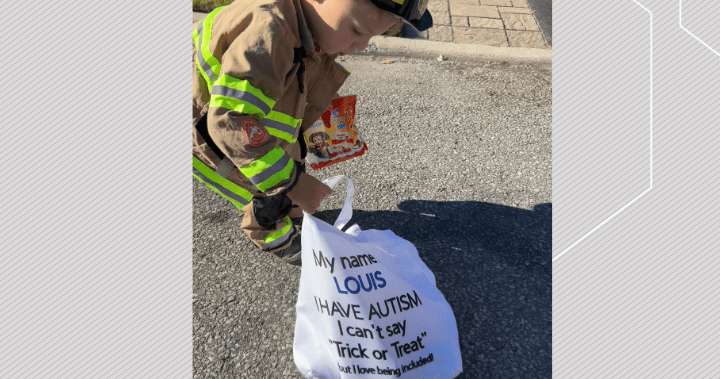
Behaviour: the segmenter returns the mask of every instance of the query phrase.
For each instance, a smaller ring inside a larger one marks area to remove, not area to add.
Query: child
[[[319,118],[349,74],[335,61],[335,57],[364,49],[371,37],[382,33],[398,22],[398,16],[422,30],[432,26],[432,19],[426,10],[427,0],[239,0],[226,7],[217,8],[203,20],[193,25],[193,172],[195,177],[245,212],[241,227],[259,248],[277,255],[289,263],[300,264],[299,230],[292,221],[302,216],[302,210],[312,215],[332,190],[304,171],[304,159],[307,152],[301,133]]]
[[[311,140],[313,144],[309,146],[309,151],[319,158],[330,158],[330,154],[328,150],[329,145],[326,141],[330,138],[327,133],[321,132],[316,132],[311,135],[310,141]]]

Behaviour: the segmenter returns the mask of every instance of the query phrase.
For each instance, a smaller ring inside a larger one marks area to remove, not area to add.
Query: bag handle
[[[354,194],[354,187],[352,181],[347,177],[343,175],[339,175],[325,179],[322,182],[327,185],[332,189],[336,186],[340,179],[347,179],[347,193],[344,205],[337,219],[333,226],[340,230],[349,222],[352,216],[352,202]]]

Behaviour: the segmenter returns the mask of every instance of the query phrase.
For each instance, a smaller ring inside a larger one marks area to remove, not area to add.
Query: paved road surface
[[[443,62],[352,55],[343,62],[353,74],[340,94],[358,94],[358,125],[370,148],[365,156],[313,173],[320,178],[341,174],[351,177],[356,187],[354,220],[364,229],[389,229],[415,244],[421,257],[436,275],[438,287],[449,302],[456,317],[465,372],[459,378],[551,378],[551,64],[537,65]],[[229,203],[194,180],[193,316],[194,378],[302,378],[291,360],[296,300],[300,268],[284,264],[277,259],[255,249],[239,228],[241,217]],[[338,190],[323,204],[327,214],[336,215],[344,198],[344,190]]]

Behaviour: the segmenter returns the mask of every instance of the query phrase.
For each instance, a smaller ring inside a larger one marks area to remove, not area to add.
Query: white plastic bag
[[[454,378],[462,372],[462,367],[456,322],[451,308],[436,286],[435,277],[419,257],[414,245],[389,231],[368,230],[363,231],[355,224],[345,232],[341,230],[351,218],[354,189],[350,180],[342,175],[327,179],[323,182],[333,188],[342,177],[348,180],[347,199],[334,227],[306,213],[302,227],[302,267],[297,305],[297,315],[293,351],[295,364],[306,378],[387,378],[391,377],[416,378]]]

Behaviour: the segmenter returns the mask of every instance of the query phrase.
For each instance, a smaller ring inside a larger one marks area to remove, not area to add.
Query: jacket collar
[[[295,9],[297,18],[300,41],[308,56],[310,57],[317,58],[318,54],[315,50],[315,44],[313,39],[312,34],[309,28],[300,3],[300,0],[293,0],[293,5]]]

